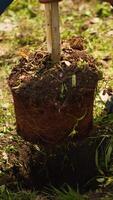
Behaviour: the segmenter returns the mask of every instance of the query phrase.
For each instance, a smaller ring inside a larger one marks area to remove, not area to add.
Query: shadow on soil
[[[19,150],[18,163],[13,166],[11,171],[7,173],[8,179],[6,185],[11,189],[13,189],[15,184],[24,188],[31,189],[38,189],[42,190],[46,187],[54,186],[58,188],[64,186],[69,185],[76,189],[79,189],[82,193],[90,189],[95,189],[97,186],[96,177],[99,173],[95,163],[95,154],[97,146],[100,142],[100,138],[94,140],[89,138],[84,141],[85,142],[80,142],[76,144],[71,142],[66,145],[59,146],[52,152],[48,152],[44,150],[40,151],[39,150],[36,145],[32,145],[28,143],[27,144],[23,144]]]

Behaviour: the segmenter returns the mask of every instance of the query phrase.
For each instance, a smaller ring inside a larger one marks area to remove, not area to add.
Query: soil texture
[[[74,37],[67,42],[63,42],[62,46],[61,59],[60,63],[54,65],[51,60],[51,56],[45,52],[40,52],[38,51],[33,54],[27,55],[25,54],[17,66],[13,69],[11,74],[9,78],[9,85],[13,94],[16,117],[17,128],[17,132],[27,140],[34,143],[46,144],[51,145],[58,144],[70,138],[81,138],[88,137],[92,128],[93,124],[93,104],[95,91],[99,77],[98,76],[97,64],[93,58],[87,54],[84,48],[83,38],[78,37]]]

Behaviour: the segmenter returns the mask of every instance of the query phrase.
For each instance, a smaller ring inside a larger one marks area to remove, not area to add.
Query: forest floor
[[[36,149],[38,149],[37,145],[33,145],[28,142],[25,142],[21,137],[16,134],[15,117],[12,97],[7,83],[7,79],[12,69],[18,62],[19,58],[28,56],[29,52],[33,52],[38,49],[46,49],[44,17],[44,7],[34,0],[22,2],[16,0],[10,7],[0,18],[0,199],[7,200],[21,200],[28,199],[26,200],[46,199],[46,197],[40,196],[39,191],[34,191],[30,189],[27,177],[28,175],[27,162],[29,162],[30,153]],[[109,87],[113,89],[113,21],[113,8],[107,3],[99,3],[97,0],[93,1],[86,1],[84,0],[80,3],[75,4],[70,0],[62,2],[60,5],[61,35],[61,40],[67,40],[73,36],[83,36],[85,44],[88,53],[94,57],[99,62],[99,69],[101,72],[102,78],[99,82],[95,96],[94,111],[94,123],[95,125],[101,133],[102,139],[95,151],[95,159],[97,170],[100,174],[98,178],[97,177],[98,186],[95,191],[91,192],[92,187],[88,190],[91,190],[84,195],[80,195],[68,188],[68,193],[66,196],[58,190],[53,189],[55,196],[51,198],[60,200],[67,199],[75,199],[108,200],[113,199],[113,168],[112,158],[113,148],[113,113],[108,114],[104,111],[105,105],[99,96],[99,93],[103,90]],[[102,168],[98,159],[98,155],[97,151],[100,147],[102,143],[107,138],[109,138],[104,154],[104,159],[102,160]],[[104,173],[103,167],[106,168]],[[25,178],[23,181],[23,173]],[[28,190],[25,190],[26,186]]]

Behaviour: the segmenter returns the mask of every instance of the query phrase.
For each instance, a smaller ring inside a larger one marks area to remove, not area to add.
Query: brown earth
[[[77,143],[76,144],[68,143],[68,147],[66,146],[60,146],[55,149],[53,153],[48,153],[42,150],[39,150],[38,146],[31,144],[20,139],[20,141],[15,140],[11,145],[15,146],[15,151],[11,151],[7,156],[7,160],[4,160],[0,166],[0,170],[2,173],[0,177],[0,185],[5,185],[12,190],[16,191],[19,186],[23,188],[30,189],[35,189],[42,190],[46,187],[48,187],[52,185],[56,187],[60,187],[66,184],[76,188],[78,184],[82,190],[87,189],[83,186],[93,177],[97,175],[98,171],[95,165],[95,149],[98,144],[91,140],[92,139],[87,139],[83,142]],[[7,145],[10,145],[10,143],[10,141],[7,141]],[[16,133],[12,133],[16,137]]]
[[[17,132],[27,140],[34,143],[49,144],[53,145],[59,143],[65,139],[71,138],[70,135],[74,138],[74,136],[79,138],[88,137],[93,125],[93,107],[94,95],[98,80],[98,72],[96,66],[97,64],[92,57],[88,55],[84,49],[83,44],[83,39],[79,37],[74,37],[68,42],[63,42],[62,47],[61,60],[59,64],[53,65],[50,57],[47,53],[37,52],[33,54],[29,55],[24,55],[24,58],[22,58],[17,66],[13,69],[11,74],[9,78],[9,85],[13,94],[16,116],[17,128]]]

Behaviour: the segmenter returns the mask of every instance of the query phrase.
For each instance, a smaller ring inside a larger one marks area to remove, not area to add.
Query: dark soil
[[[27,140],[34,143],[47,144],[51,145],[58,144],[65,140],[68,140],[70,135],[76,138],[88,137],[92,128],[93,124],[93,107],[94,95],[98,80],[98,72],[96,66],[97,64],[92,57],[88,55],[84,49],[83,43],[83,39],[79,37],[74,37],[68,42],[64,42],[62,45],[61,61],[57,64],[52,65],[51,57],[45,52],[37,52],[28,56],[27,55],[22,58],[17,66],[13,69],[11,74],[9,78],[9,85],[13,94],[16,116],[17,128],[17,132]]]
[[[48,152],[43,149],[40,150],[38,146],[31,144],[20,139],[14,141],[13,145],[15,146],[16,150],[15,152],[10,152],[8,155],[8,163],[4,162],[0,168],[2,175],[0,178],[0,185],[5,185],[12,190],[15,191],[17,190],[19,186],[23,188],[30,189],[35,189],[42,190],[47,187],[54,186],[59,188],[64,186],[69,185],[76,189],[78,188],[82,192],[93,189],[97,187],[96,177],[99,173],[95,161],[95,153],[99,143],[101,142],[102,138],[98,136],[97,138],[88,138],[81,142],[72,143],[72,142],[61,146],[57,146],[54,152]],[[105,131],[98,129],[94,131],[96,135],[99,131]],[[13,133],[15,136],[16,137],[15,133]],[[8,145],[10,144],[8,141]],[[103,146],[105,146],[105,142]]]
[[[62,47],[61,60],[59,64],[53,65],[51,60],[51,56],[44,52],[43,53],[38,51],[34,54],[26,55],[22,58],[17,66],[13,69],[9,79],[9,85],[13,94],[16,117],[17,132],[27,140],[36,144],[36,145],[25,142],[20,142],[19,151],[10,155],[9,162],[13,163],[11,168],[5,172],[6,178],[1,179],[2,184],[5,179],[9,187],[13,187],[12,181],[10,185],[10,180],[27,188],[34,188],[39,190],[52,185],[56,187],[66,186],[67,184],[75,188],[79,188],[83,192],[90,186],[86,183],[98,174],[98,171],[95,164],[95,150],[99,141],[95,142],[88,138],[89,135],[93,135],[93,104],[95,91],[99,77],[97,68],[97,64],[93,58],[87,54],[84,48],[83,39],[79,37],[76,37],[67,42],[62,43]],[[37,144],[40,144],[40,150]],[[84,140],[77,140],[85,138]]]
[[[98,171],[95,165],[95,149],[98,144],[90,139],[88,139],[81,143],[76,143],[76,145],[72,143],[68,144],[68,146],[60,146],[55,149],[54,152],[48,153],[42,150],[38,150],[38,146],[27,143],[25,141],[15,142],[14,142],[17,149],[17,152],[10,152],[8,159],[8,163],[4,163],[4,165],[0,166],[0,169],[3,173],[0,179],[0,185],[4,185],[4,184],[14,191],[16,191],[19,186],[23,188],[30,189],[35,189],[42,190],[46,187],[52,186],[59,187],[69,185],[75,188],[79,187],[83,191],[88,189],[89,185],[85,185],[88,181],[97,175]],[[91,182],[90,185],[91,188]],[[93,185],[94,188],[94,182]],[[6,165],[11,165],[9,166]]]

